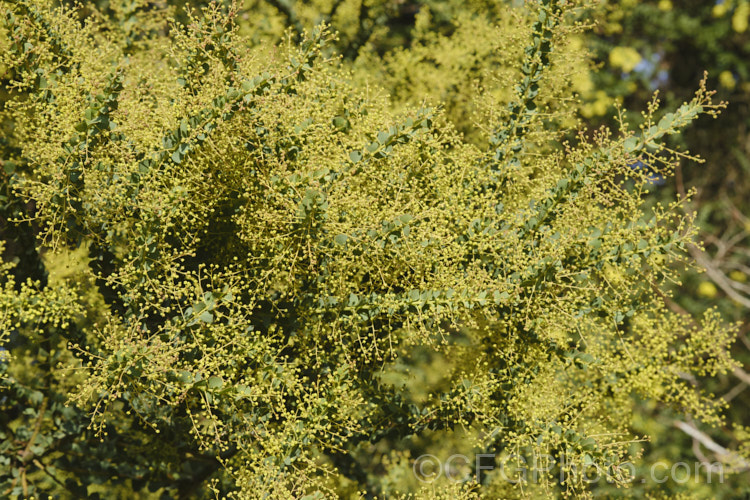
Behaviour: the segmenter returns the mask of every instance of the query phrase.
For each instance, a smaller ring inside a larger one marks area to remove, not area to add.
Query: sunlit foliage
[[[440,33],[426,9],[410,47],[343,60],[337,54],[356,36],[319,26],[306,32],[305,11],[288,18],[295,30],[280,38],[272,25],[264,32],[229,4],[188,12],[186,25],[172,21],[172,12],[140,1],[130,17],[55,8],[40,0],[3,4],[8,95],[2,113],[7,137],[2,146],[8,216],[37,235],[41,253],[26,251],[19,265],[34,259],[57,274],[24,284],[16,282],[9,262],[3,269],[3,370],[2,487],[17,496],[53,492],[81,495],[143,490],[173,496],[300,498],[406,494],[497,497],[584,494],[592,487],[579,472],[595,466],[611,481],[627,487],[630,456],[632,396],[658,401],[712,425],[721,423],[720,407],[690,384],[690,375],[720,374],[734,367],[727,350],[734,334],[711,309],[698,319],[675,314],[664,306],[665,283],[674,281],[694,231],[690,217],[679,216],[678,203],[647,209],[642,198],[654,175],[670,176],[674,163],[691,155],[662,145],[703,113],[715,116],[722,107],[701,82],[693,99],[665,114],[653,100],[641,126],[632,131],[621,111],[618,130],[578,131],[575,68],[588,66],[579,42],[578,4],[542,0],[518,7],[497,3],[493,23],[468,15],[452,19],[454,29]],[[425,491],[412,472],[412,459],[451,440],[459,453],[494,453],[496,470],[459,486],[441,479]],[[509,483],[498,469],[541,454],[567,457],[567,480],[558,482],[559,470]],[[58,268],[80,261],[83,248],[89,264],[65,273]]]

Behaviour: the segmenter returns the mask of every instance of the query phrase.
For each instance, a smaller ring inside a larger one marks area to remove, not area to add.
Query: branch
[[[652,286],[652,289],[662,298],[669,309],[678,314],[686,316],[690,316],[689,312],[673,301],[667,296],[656,286]],[[734,368],[732,373],[746,385],[750,385],[750,374],[738,366]],[[738,335],[743,342],[745,342],[747,347],[748,342],[743,335]],[[681,378],[685,379],[685,377],[681,374]],[[749,350],[750,346],[748,346]]]
[[[689,244],[688,249],[693,258],[705,269],[707,274],[727,295],[736,300],[746,307],[750,307],[750,301],[735,291],[732,287],[728,277],[718,269],[708,257],[703,250],[693,244]],[[677,165],[675,171],[676,187],[682,199],[686,199],[687,195],[684,186],[681,165]]]
[[[39,432],[44,415],[45,414],[48,401],[47,396],[43,400],[39,413],[35,422],[34,430],[23,451],[19,453],[22,465],[19,470],[20,474],[14,478],[10,486],[3,494],[6,495],[10,493],[14,488],[20,476],[22,483],[24,497],[28,496],[25,471],[26,465],[35,455],[30,449],[36,439]]]
[[[35,441],[41,427],[42,421],[44,417],[46,410],[49,398],[45,397],[39,410],[39,413],[36,420],[34,429],[32,434],[24,450],[20,455],[21,461],[25,465],[36,455],[31,451],[31,447]]]
[[[733,370],[733,374],[743,382],[749,385],[750,385],[750,375],[741,368],[737,367]]]
[[[724,401],[728,403],[747,388],[749,385],[743,382],[740,382],[728,392],[721,397]]]
[[[720,459],[725,462],[729,462],[738,464],[739,468],[733,470],[733,472],[738,472],[750,470],[750,462],[735,452],[728,449],[718,444],[709,436],[698,429],[694,425],[678,420],[673,421],[674,426],[678,428],[691,437],[696,441],[700,442],[705,448],[711,451]]]
[[[745,307],[750,309],[750,299],[737,292],[732,285],[731,281],[723,272],[719,270],[702,250],[694,244],[690,244],[688,247],[690,253],[693,257],[706,271],[706,273],[716,285],[720,287],[725,294]]]
[[[55,482],[67,491],[71,490],[63,483],[53,474],[49,471],[45,465],[35,458],[32,461],[33,464],[41,470]]]

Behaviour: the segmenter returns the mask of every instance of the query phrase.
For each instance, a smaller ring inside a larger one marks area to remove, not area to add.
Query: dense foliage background
[[[737,498],[747,494],[750,443],[747,311],[750,301],[746,170],[750,168],[748,61],[750,2],[492,2],[359,0],[206,2],[122,0],[77,5],[40,0],[5,1],[0,35],[2,202],[0,494],[16,497],[294,498],[415,496],[427,498],[603,496]],[[678,463],[723,465],[723,480],[701,473],[654,478]],[[453,454],[471,458],[441,472],[414,468],[426,453],[446,463]],[[483,470],[473,458],[491,454]]]

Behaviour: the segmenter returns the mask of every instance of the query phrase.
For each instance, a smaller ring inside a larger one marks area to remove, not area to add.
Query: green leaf
[[[668,113],[663,117],[662,117],[658,124],[659,130],[663,132],[670,129],[672,126],[674,118],[674,113]]]
[[[358,162],[362,159],[362,155],[360,151],[351,151],[349,155],[350,160],[354,163]]]
[[[198,319],[203,322],[209,324],[213,323],[213,318],[214,320],[213,314],[208,311],[203,311],[205,312],[201,313]]]
[[[342,246],[345,246],[348,240],[348,236],[344,234],[339,234],[334,237],[334,239],[335,243]]]
[[[332,122],[334,127],[338,130],[343,131],[347,130],[349,125],[349,121],[344,117],[340,116],[337,116],[333,118]]]
[[[638,143],[639,142],[637,137],[630,137],[624,141],[624,149],[626,153],[630,153],[636,150]]]
[[[208,380],[208,388],[211,389],[217,389],[222,387],[224,383],[222,378],[217,376],[211,376]]]
[[[253,390],[251,387],[244,385],[241,384],[236,386],[236,391],[237,393],[236,398],[238,398],[249,397],[253,395]]]
[[[587,437],[587,438],[583,440],[580,444],[581,448],[585,450],[590,451],[594,450],[596,443],[596,441],[591,437]]]

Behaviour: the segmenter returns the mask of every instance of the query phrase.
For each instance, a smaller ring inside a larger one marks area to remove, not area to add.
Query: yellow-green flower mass
[[[6,250],[0,292],[0,338],[3,343],[0,445],[0,486],[5,496],[204,498],[376,498],[412,494],[427,498],[493,498],[588,495],[597,487],[581,472],[594,466],[608,482],[627,487],[632,481],[624,464],[639,461],[633,415],[634,401],[649,400],[708,425],[722,424],[721,405],[690,383],[695,377],[714,376],[734,369],[729,349],[735,331],[712,310],[693,318],[665,306],[696,230],[677,202],[651,207],[644,201],[654,175],[671,176],[676,163],[693,157],[664,143],[702,115],[715,116],[724,106],[699,82],[693,99],[665,113],[656,98],[635,130],[618,107],[618,128],[584,131],[579,120],[586,107],[576,92],[585,91],[590,62],[578,39],[586,25],[584,5],[574,2],[435,2],[418,11],[409,44],[403,47],[370,15],[398,17],[393,2],[312,2],[293,11],[286,2],[217,3],[187,12],[149,1],[110,2],[108,9],[56,7],[45,0],[2,2],[4,84],[2,158]],[[426,486],[414,472],[414,459],[439,449],[445,459],[455,453],[492,455],[494,468],[458,483],[446,475]],[[502,473],[533,457],[565,455],[566,464],[511,481]],[[630,71],[639,53],[625,48],[612,53],[612,65]]]
[[[624,72],[628,73],[632,71],[642,59],[639,53],[631,47],[614,47],[610,53],[609,60],[611,65],[616,68],[621,68]]]

